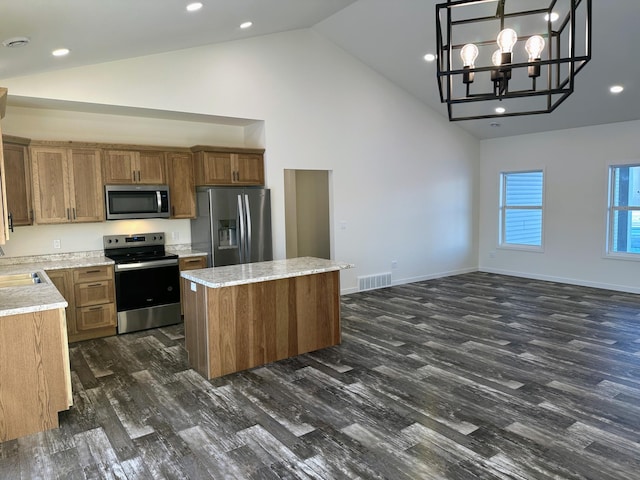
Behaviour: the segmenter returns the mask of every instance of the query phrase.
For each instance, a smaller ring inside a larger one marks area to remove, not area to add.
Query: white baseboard
[[[420,276],[401,279],[392,279],[392,286],[394,286],[434,279],[457,275],[467,273],[478,271],[478,269],[474,267],[442,272]],[[341,289],[341,295],[346,295],[358,292],[357,286],[355,287],[345,288]]]
[[[468,268],[431,274],[422,276],[400,279],[392,281],[392,286],[400,285],[450,276],[473,272],[477,271],[532,279],[572,285],[582,286],[635,294],[640,294],[640,287],[633,287],[626,285],[622,285],[599,282],[594,282],[571,278],[534,274],[523,272],[482,267],[478,268]],[[347,295],[358,292],[357,286],[341,289],[341,295]]]
[[[637,294],[640,293],[640,288],[623,285],[587,281],[578,279],[545,275],[534,274],[522,272],[498,269],[482,267],[477,270],[477,271],[518,277],[574,285],[603,289]]]

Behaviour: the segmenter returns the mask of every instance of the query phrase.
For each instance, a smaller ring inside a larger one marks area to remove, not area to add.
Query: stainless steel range
[[[115,261],[115,283],[118,332],[120,334],[179,323],[181,319],[180,308],[179,267],[177,255],[165,253],[165,235],[161,232],[128,235],[108,235],[103,237],[105,256]]]

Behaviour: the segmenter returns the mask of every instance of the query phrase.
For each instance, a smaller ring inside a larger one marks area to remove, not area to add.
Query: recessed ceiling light
[[[506,111],[507,110],[503,107],[497,107],[495,110],[496,113],[501,114],[505,113]]]
[[[57,57],[64,56],[70,53],[70,50],[66,48],[62,48],[52,51],[52,55]]]
[[[434,54],[430,53],[428,53],[423,57],[425,61],[429,62],[433,62],[434,61],[436,57]]]
[[[2,42],[3,46],[12,48],[21,47],[27,45],[30,41],[31,40],[27,37],[14,37],[7,39]]]
[[[187,8],[187,11],[191,12],[200,10],[203,6],[204,5],[200,2],[195,2],[187,5],[186,10]]]
[[[501,126],[501,124],[497,122],[491,122],[490,125],[491,127],[496,128]]]
[[[253,24],[251,21],[247,21],[240,24],[240,28],[242,29],[246,29],[250,28]]]
[[[549,14],[546,14],[544,18],[546,22],[550,20],[548,19],[551,18],[551,22],[554,22],[558,20],[559,18],[559,14],[555,12],[551,12],[551,17],[549,17]]]
[[[624,87],[620,85],[615,85],[610,87],[610,92],[616,94],[621,93],[624,89]]]

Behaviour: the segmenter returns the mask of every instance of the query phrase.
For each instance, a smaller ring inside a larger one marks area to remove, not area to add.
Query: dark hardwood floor
[[[187,367],[182,325],[75,344],[70,349],[74,402],[72,409],[60,415],[61,428],[0,444],[0,479],[81,479],[85,478],[176,479],[382,478],[387,479],[640,479],[640,296],[482,273],[473,273],[341,297],[343,344],[209,382]]]

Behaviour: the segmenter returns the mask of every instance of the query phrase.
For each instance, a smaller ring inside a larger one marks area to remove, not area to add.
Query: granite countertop
[[[220,267],[192,270],[181,272],[181,277],[210,288],[218,288],[281,279],[314,274],[345,269],[354,268],[353,264],[311,257],[298,258]]]
[[[27,286],[9,287],[0,287],[0,317],[5,316],[60,308],[64,308],[68,305],[44,271],[71,268],[79,268],[104,265],[114,265],[113,260],[105,257],[103,250],[92,251],[21,257],[8,257],[0,258],[0,275],[23,273],[36,273],[40,276],[42,283]],[[173,245],[165,247],[167,251],[185,257],[206,255],[206,253],[191,249],[191,245]]]
[[[206,256],[208,253],[198,250],[192,249],[190,245],[170,245],[165,248],[166,252],[179,255],[180,258],[192,257],[201,256]]]
[[[68,307],[67,303],[46,274],[44,270],[54,270],[68,268],[78,268],[102,265],[113,264],[114,262],[104,256],[102,251],[97,252],[83,252],[67,254],[62,254],[22,257],[9,257],[0,259],[0,275],[23,273],[38,273],[42,283],[32,285],[12,287],[0,287],[0,317],[5,316]]]
[[[0,287],[0,317],[61,308],[66,308],[68,304],[43,270],[39,269],[29,269],[10,273],[27,273],[36,272],[40,278],[42,283],[31,285],[11,287]],[[8,273],[1,269],[0,274]]]

